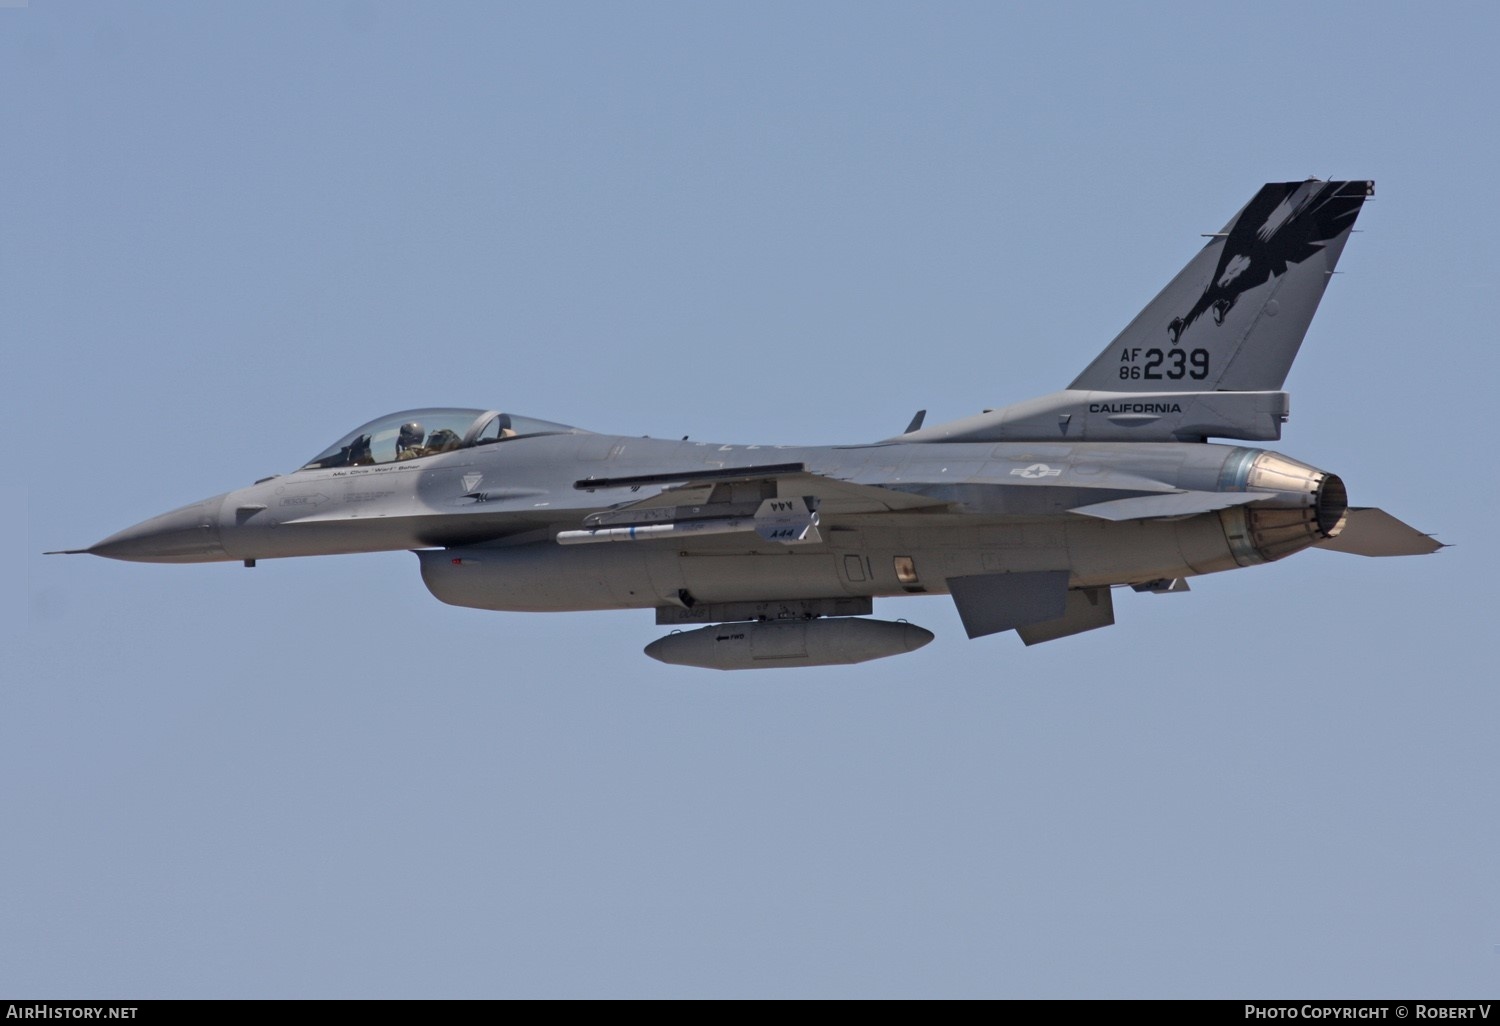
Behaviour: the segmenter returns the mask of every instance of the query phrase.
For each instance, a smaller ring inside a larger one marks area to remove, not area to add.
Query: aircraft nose
[[[220,561],[228,558],[220,541],[219,514],[225,495],[219,495],[149,519],[108,537],[84,551],[109,558],[132,561],[178,563]]]

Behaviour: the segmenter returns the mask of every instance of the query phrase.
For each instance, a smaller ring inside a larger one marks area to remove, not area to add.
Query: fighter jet
[[[653,609],[658,625],[675,629],[646,646],[646,654],[669,663],[728,670],[851,663],[913,651],[933,638],[915,624],[869,619],[875,598],[921,594],[950,595],[970,639],[1014,630],[1027,646],[1113,624],[1113,591],[1184,593],[1192,576],[1272,562],[1311,547],[1371,556],[1431,553],[1442,544],[1378,509],[1352,505],[1339,476],[1249,443],[1278,441],[1290,407],[1283,384],[1373,182],[1309,180],[1265,185],[1064,391],[928,428],[919,412],[900,435],[861,444],[817,447],[730,445],[598,433],[498,409],[418,408],[380,417],[349,432],[294,471],[151,518],[78,552],[139,562],[192,563],[410,549],[429,591],[444,603],[500,611]]]

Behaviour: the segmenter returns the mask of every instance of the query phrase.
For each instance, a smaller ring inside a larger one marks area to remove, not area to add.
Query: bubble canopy
[[[373,465],[421,458],[459,449],[502,442],[521,436],[575,432],[579,429],[562,424],[490,410],[459,408],[422,408],[389,414],[356,428],[298,469],[306,470]]]

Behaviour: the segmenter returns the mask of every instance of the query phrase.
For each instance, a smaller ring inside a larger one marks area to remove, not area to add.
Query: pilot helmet
[[[428,448],[433,451],[442,452],[458,447],[461,440],[455,431],[446,428],[434,431],[428,441]]]
[[[425,431],[419,422],[414,421],[403,424],[398,431],[397,449],[406,449],[420,445]]]

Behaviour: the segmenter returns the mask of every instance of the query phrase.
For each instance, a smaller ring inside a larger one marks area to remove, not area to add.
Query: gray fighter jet
[[[866,618],[877,596],[950,594],[971,639],[1014,629],[1028,646],[1112,624],[1112,588],[1181,593],[1191,576],[1271,562],[1312,546],[1370,556],[1431,553],[1442,545],[1378,509],[1351,506],[1340,477],[1263,448],[1234,443],[1277,441],[1290,406],[1283,383],[1373,182],[1309,180],[1265,185],[1064,391],[925,429],[921,412],[899,436],[863,444],[828,447],[728,445],[601,434],[499,410],[443,408],[410,410],[379,418],[350,432],[295,471],[146,520],[79,552],[142,562],[213,562],[402,549],[415,551],[426,587],[444,603],[506,612],[654,608],[658,625],[680,628],[646,646],[646,653],[665,662],[723,669],[851,663],[911,651],[933,638],[919,626]]]

